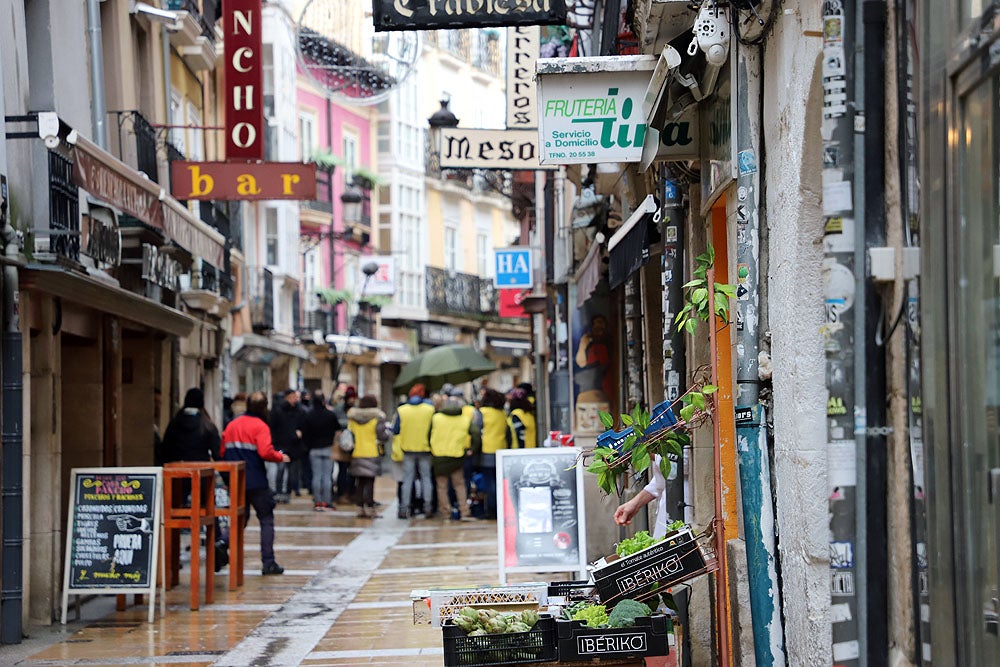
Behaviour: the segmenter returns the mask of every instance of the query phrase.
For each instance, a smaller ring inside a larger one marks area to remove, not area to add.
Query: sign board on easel
[[[496,455],[499,566],[501,584],[506,584],[508,573],[540,573],[573,572],[580,578],[586,578],[587,559],[583,477],[582,467],[576,465],[581,449],[566,447],[499,450]]]
[[[61,623],[66,624],[69,595],[148,593],[149,619],[152,623],[154,614],[161,515],[161,499],[162,469],[158,467],[133,467],[129,468],[114,468],[72,469],[70,480],[71,491],[67,516],[67,537]]]

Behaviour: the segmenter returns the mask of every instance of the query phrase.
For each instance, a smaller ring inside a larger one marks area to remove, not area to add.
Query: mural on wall
[[[573,332],[574,390],[575,402],[574,431],[579,434],[597,434],[604,430],[599,418],[599,412],[604,411],[615,413],[615,352],[614,335],[609,315],[610,301],[607,294],[596,294],[575,312]]]

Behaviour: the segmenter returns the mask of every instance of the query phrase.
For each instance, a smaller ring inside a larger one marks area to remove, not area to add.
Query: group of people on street
[[[336,502],[354,502],[362,519],[378,517],[374,481],[382,474],[387,445],[391,442],[390,458],[397,487],[399,518],[449,516],[453,519],[496,519],[495,456],[500,449],[537,446],[533,395],[530,384],[520,385],[506,394],[484,387],[474,404],[467,401],[462,390],[449,384],[430,397],[424,384],[417,384],[389,421],[373,395],[359,397],[353,386],[340,386],[332,404],[321,391],[304,394],[290,388],[275,396],[271,408],[265,392],[244,393],[224,402],[224,422],[221,434],[205,410],[203,390],[192,387],[155,448],[156,464],[178,461],[244,461],[246,468],[246,523],[251,506],[260,522],[262,571],[267,576],[285,572],[274,558],[274,510],[277,505],[311,487],[315,512],[336,509]],[[217,530],[216,567],[220,571],[228,562],[228,534]],[[473,489],[484,501],[478,505],[470,500]]]
[[[246,468],[246,523],[251,506],[260,522],[262,571],[267,576],[285,572],[274,558],[274,510],[279,502],[288,502],[290,495],[300,495],[303,488],[311,488],[316,512],[335,508],[335,499],[357,500],[360,517],[375,517],[374,481],[381,471],[381,457],[389,437],[384,414],[379,410],[375,396],[363,396],[356,407],[357,391],[346,385],[341,392],[341,401],[331,406],[319,391],[305,397],[291,388],[276,396],[272,409],[264,392],[238,395],[224,404],[224,428],[221,434],[205,410],[203,391],[198,388],[188,389],[181,408],[171,420],[162,438],[156,438],[154,456],[158,465],[175,461],[244,461]],[[228,534],[218,531],[220,537],[215,546],[217,571],[228,565]]]
[[[416,384],[410,389],[407,401],[398,407],[393,426],[393,460],[398,484],[399,518],[428,518],[447,515],[456,520],[475,518],[496,519],[496,452],[502,449],[532,447],[537,445],[533,393],[530,384],[525,383],[505,394],[491,388],[483,388],[475,404],[468,403],[462,390],[447,384],[437,393],[429,398],[424,384]],[[473,488],[484,497],[482,507],[478,509],[469,496]]]

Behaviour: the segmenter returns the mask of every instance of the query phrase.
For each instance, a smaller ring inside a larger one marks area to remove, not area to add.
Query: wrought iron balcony
[[[498,316],[498,295],[491,279],[481,278],[475,275],[453,272],[428,266],[425,285],[428,311],[435,314],[447,315],[470,316],[478,318]]]
[[[218,278],[219,288],[219,295],[230,302],[235,304],[235,282],[233,276],[228,272],[219,272]]]
[[[302,321],[300,326],[296,328],[296,333],[300,338],[311,339],[315,331],[319,331],[324,338],[326,335],[336,333],[336,313],[332,311],[326,311],[325,310],[308,310],[304,312]]]
[[[197,21],[201,29],[201,34],[213,41],[215,40],[214,27],[214,23],[216,18],[218,5],[220,4],[219,0],[201,0],[201,6],[199,6],[199,0],[166,0],[167,9],[177,11],[186,11]]]
[[[72,180],[73,164],[70,160],[55,152],[48,151],[49,190],[49,252],[76,261],[80,260],[80,225],[78,188]]]
[[[251,323],[255,332],[266,333],[274,330],[274,281],[272,272],[264,267],[250,267],[247,272],[248,278],[248,288],[250,304]]]
[[[118,143],[118,158],[130,164],[133,153],[129,144],[130,134],[135,140],[134,149],[135,165],[138,171],[143,172],[153,182],[159,182],[156,137],[156,131],[149,122],[138,110],[113,112],[117,115]]]

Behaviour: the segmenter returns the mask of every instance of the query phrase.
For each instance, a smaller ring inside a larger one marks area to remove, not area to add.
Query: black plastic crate
[[[650,617],[636,618],[636,626],[627,628],[589,628],[583,621],[557,620],[559,660],[565,662],[591,661],[606,659],[622,660],[642,658],[648,656],[667,656],[669,649],[668,634],[671,629],[666,616],[658,614]]]
[[[465,632],[453,624],[452,619],[446,619],[442,626],[444,647],[444,667],[482,667],[555,661],[557,657],[556,624],[552,616],[541,616],[531,631],[520,633],[509,633],[468,637]]]
[[[549,597],[564,597],[570,600],[580,600],[592,598],[595,594],[595,587],[594,583],[588,580],[575,580],[573,581],[558,581],[549,583],[547,593]]]
[[[696,539],[690,530],[682,530],[668,535],[666,539],[629,556],[611,561],[607,565],[592,572],[600,598],[610,609],[619,601],[626,598],[639,599],[651,596],[655,591],[706,572],[706,560]]]

